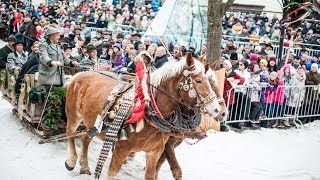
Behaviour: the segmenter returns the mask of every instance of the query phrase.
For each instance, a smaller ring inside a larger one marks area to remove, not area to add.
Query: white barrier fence
[[[280,86],[276,87],[267,85],[256,87],[250,86],[239,86],[228,91],[227,94],[228,99],[226,101],[229,114],[227,121],[225,121],[225,125],[244,122],[258,123],[257,122],[261,121],[262,126],[266,125],[268,127],[272,126],[276,120],[288,120],[293,124],[297,126],[302,124],[301,120],[311,120],[320,117],[320,86],[305,85],[301,87],[293,86]]]

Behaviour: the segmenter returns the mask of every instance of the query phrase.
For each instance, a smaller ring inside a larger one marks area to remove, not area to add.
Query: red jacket
[[[238,85],[242,85],[245,81],[245,79],[241,77],[236,73],[232,71],[229,76],[225,78],[224,87],[223,97],[225,101],[226,103],[227,101],[227,105],[231,105],[235,104],[235,95],[234,88],[233,90],[231,83],[226,79],[232,77],[235,79],[241,80],[240,81]]]

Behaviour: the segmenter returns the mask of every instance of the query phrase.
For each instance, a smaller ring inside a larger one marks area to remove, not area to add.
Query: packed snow
[[[293,128],[288,130],[266,129],[251,131],[245,131],[241,133],[230,132],[224,133],[209,133],[207,138],[194,145],[190,145],[184,143],[176,149],[178,159],[183,170],[183,177],[187,180],[206,180],[217,179],[221,180],[246,179],[266,179],[311,180],[320,179],[320,120],[306,125],[300,129]],[[0,115],[2,123],[0,127],[0,141],[1,149],[0,157],[1,161],[0,166],[0,180],[36,180],[40,179],[53,180],[59,179],[63,180],[82,179],[80,180],[94,179],[94,176],[83,175],[79,175],[80,168],[78,164],[72,172],[67,171],[64,166],[64,162],[67,154],[67,142],[38,145],[40,138],[28,131],[12,113],[12,107],[6,100],[0,100]],[[128,180],[144,179],[145,154],[141,152],[137,154],[134,158],[122,167],[115,179]],[[93,172],[96,164],[102,143],[101,141],[94,139],[89,148],[89,160],[91,171]],[[164,180],[173,179],[169,166],[166,162],[160,172],[159,179]],[[110,156],[105,165],[105,169],[101,177],[106,177],[106,170],[110,160]],[[80,142],[78,139],[78,153]]]

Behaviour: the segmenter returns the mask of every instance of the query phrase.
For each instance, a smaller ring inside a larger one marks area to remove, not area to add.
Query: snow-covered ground
[[[320,122],[318,121],[307,125],[301,129],[278,130],[276,129],[266,129],[255,131],[245,131],[241,134],[233,132],[223,133],[210,133],[209,137],[192,146],[185,144],[185,143],[176,149],[177,155],[183,171],[184,180],[207,180],[216,179],[221,180],[248,179],[285,180],[311,180],[320,179]],[[67,151],[67,147],[65,142],[40,145],[38,143],[40,139],[31,133],[12,115],[10,104],[4,100],[0,100],[0,116],[1,120],[0,131],[0,180],[41,180],[39,179],[51,180],[94,179],[93,176],[79,175],[79,165],[77,165],[74,171],[70,172],[65,169],[64,164]],[[136,157],[127,164],[123,166],[120,172],[115,179],[128,180],[143,179],[144,173],[145,158],[143,153],[139,153]],[[90,146],[89,161],[91,170],[93,173],[102,142],[94,140]],[[160,174],[160,180],[166,180],[173,179],[167,162],[162,168]],[[108,158],[105,167],[109,164],[111,158]],[[106,176],[106,171],[103,171],[102,178]]]

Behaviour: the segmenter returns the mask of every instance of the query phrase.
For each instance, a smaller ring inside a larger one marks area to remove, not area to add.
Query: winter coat
[[[284,104],[285,94],[285,85],[284,81],[280,81],[279,80],[278,85],[275,91],[276,91],[275,94],[275,103],[276,101],[279,105],[283,105]]]
[[[19,67],[20,68],[22,67],[25,62],[26,62],[28,58],[26,54],[23,52],[22,54],[18,55],[19,54],[15,51],[11,53],[10,53],[7,58],[9,70],[13,73],[14,69]]]
[[[288,103],[288,106],[293,107],[301,107],[304,100],[305,94],[305,82],[306,78],[305,74],[302,78],[300,75],[296,74],[294,74],[294,75],[291,79],[291,86],[287,103]]]
[[[6,68],[7,59],[8,55],[9,54],[14,51],[12,50],[14,49],[9,48],[11,47],[5,46],[4,47],[0,49],[0,70],[2,70]]]
[[[285,98],[288,98],[289,96],[291,86],[292,80],[291,81],[292,77],[290,77],[290,78],[285,76],[284,78],[285,88]]]
[[[135,62],[134,61],[129,59],[130,58],[127,58],[126,63],[127,72],[130,73],[135,73]]]
[[[305,84],[308,85],[319,85],[320,81],[320,74],[316,72],[315,73],[313,72],[308,72],[306,75],[306,79]]]
[[[319,100],[319,96],[318,89],[320,88],[316,87],[306,87],[305,103],[306,102],[308,104],[312,104],[315,100]],[[306,79],[305,84],[308,85],[319,85],[320,83],[320,74],[316,72],[316,73],[309,71],[306,75]]]
[[[119,54],[119,55],[115,57],[115,58],[111,60],[112,65],[113,66],[111,67],[115,69],[115,72],[117,72],[122,68],[124,67],[126,62],[125,58],[123,54]]]
[[[160,4],[160,0],[152,0],[151,6],[154,12],[157,12],[159,9]]]
[[[262,87],[260,95],[260,99],[261,103],[264,103],[265,102],[265,98],[266,84],[267,86],[269,79],[268,81],[269,76],[269,72],[268,71],[264,71],[260,73],[260,84]]]
[[[36,54],[32,52],[28,57],[28,58],[27,62],[23,64],[21,71],[19,73],[18,78],[15,85],[16,92],[19,92],[21,85],[21,83],[23,79],[25,74],[35,74],[33,73],[38,72],[39,60],[39,54]]]
[[[63,85],[63,80],[64,72],[61,67],[52,66],[51,63],[53,61],[59,61],[63,64],[65,65],[69,65],[70,61],[69,60],[65,60],[62,49],[61,49],[60,45],[56,44],[52,44],[48,39],[42,39],[39,44],[39,55],[40,59],[39,68],[39,75],[38,80],[40,84],[47,85]]]
[[[251,99],[251,102],[260,102],[260,96],[261,86],[259,82],[255,81],[252,78],[249,84],[250,88],[249,89],[249,95]]]
[[[269,81],[269,82],[265,90],[265,101],[267,104],[271,104],[276,102],[276,92],[278,91],[276,91],[278,84],[276,81]]]
[[[228,105],[232,105],[235,104],[235,91],[231,84],[228,80],[228,78],[234,78],[236,80],[240,80],[239,85],[242,85],[244,82],[246,80],[233,71],[225,78],[224,84],[224,88],[223,97],[225,101]]]
[[[162,66],[167,62],[168,62],[168,59],[166,55],[165,55],[161,57],[157,57],[155,60],[155,65],[154,65],[156,69],[160,68]]]
[[[103,59],[93,59],[89,57],[90,58],[83,58],[80,62],[80,67],[86,70],[93,70],[95,65],[102,64],[108,64],[108,61]]]
[[[244,78],[245,81],[244,81],[243,85],[245,86],[249,85],[250,81],[251,74],[245,69],[244,71],[236,70],[235,69],[235,73],[237,73],[240,77]],[[246,94],[247,89],[246,88],[246,87],[242,88],[241,88],[235,91],[239,92],[243,92],[241,93]]]

